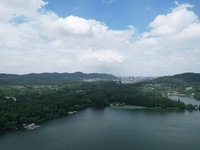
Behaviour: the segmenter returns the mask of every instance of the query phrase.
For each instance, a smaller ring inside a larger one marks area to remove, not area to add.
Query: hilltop
[[[113,75],[109,74],[105,74],[93,73],[87,74],[80,72],[77,72],[73,73],[42,73],[38,74],[34,73],[22,75],[12,74],[0,74],[0,85],[11,85],[34,84],[60,84],[69,82],[73,81],[80,81],[92,79],[107,80],[115,80],[118,78]]]
[[[181,73],[183,74],[178,74],[171,76],[166,76],[160,77],[154,80],[153,82],[161,82],[165,83],[170,82],[168,83],[173,82],[178,82],[176,83],[180,82],[191,83],[200,82],[200,74],[198,73]]]

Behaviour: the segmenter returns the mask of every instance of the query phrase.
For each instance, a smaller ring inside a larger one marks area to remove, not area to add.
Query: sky
[[[165,1],[161,0],[63,0],[1,0],[0,11],[0,73],[20,74],[50,72],[75,72],[80,71],[86,73],[106,73],[113,74],[117,76],[157,76],[170,75],[188,72],[193,72],[200,73],[200,2],[197,0],[182,0],[178,1],[170,0]]]

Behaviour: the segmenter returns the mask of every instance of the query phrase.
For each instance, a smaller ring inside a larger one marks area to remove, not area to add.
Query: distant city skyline
[[[19,0],[15,1],[11,0],[2,0],[0,7],[0,73],[20,74],[50,72],[75,72],[80,71],[86,73],[90,73],[94,72],[101,73],[107,73],[119,76],[157,76],[170,75],[188,72],[200,73],[200,12],[200,3],[195,0],[166,1],[158,0],[137,0],[133,1],[129,0],[75,0],[71,1],[61,0]]]

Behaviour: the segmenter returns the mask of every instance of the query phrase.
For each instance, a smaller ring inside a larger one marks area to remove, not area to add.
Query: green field
[[[110,105],[110,108],[117,109],[124,109],[131,110],[135,110],[138,109],[136,110],[141,109],[147,109],[147,107],[140,106],[126,105],[120,106]]]

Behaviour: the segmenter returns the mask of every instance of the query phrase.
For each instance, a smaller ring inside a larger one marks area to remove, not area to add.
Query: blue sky
[[[164,14],[168,13],[174,6],[175,1],[173,0],[118,0],[46,0],[49,4],[45,6],[49,10],[55,11],[59,16],[64,17],[71,15],[77,16],[88,19],[94,19],[105,23],[110,29],[114,29],[118,30],[127,28],[127,26],[131,25],[135,26],[138,30],[138,32],[143,32],[149,29],[148,25],[157,15]],[[190,1],[184,0],[186,1],[177,1],[180,3],[188,3],[195,5],[194,9],[195,13],[200,14],[200,2],[197,0],[188,0]]]
[[[83,0],[85,1],[76,0],[72,1],[60,0],[54,1],[56,0],[50,0],[48,6],[47,4],[47,8],[56,12],[61,16],[64,17],[71,15],[79,16],[84,18],[91,19],[95,19],[105,23],[109,28],[114,29],[123,29],[127,28],[128,25],[133,25],[139,29],[143,30],[147,27],[149,22],[153,20],[155,18],[156,14],[164,13],[168,12],[170,7],[174,6],[174,2],[169,3],[165,3],[160,1],[162,5],[159,5],[156,0],[156,2],[147,0],[148,1],[134,0],[117,0],[109,2],[104,1],[100,0]],[[161,6],[165,5],[165,7]]]
[[[0,73],[15,73],[19,74],[49,72],[72,72],[81,71],[87,73],[95,72],[100,73],[108,73],[120,76],[124,75],[141,76],[154,76],[171,75],[186,72],[200,72],[200,4],[198,0],[182,0],[178,1],[168,0],[165,1],[161,0],[27,0],[2,0],[0,8]]]

